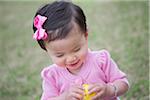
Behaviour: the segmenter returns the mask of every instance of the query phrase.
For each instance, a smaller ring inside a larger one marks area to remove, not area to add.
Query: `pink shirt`
[[[42,83],[43,89],[43,93],[41,99],[42,100],[48,100],[46,99],[54,96],[58,96],[68,89],[69,89],[69,87],[77,82],[81,85],[85,83],[89,84],[94,83],[104,83],[102,84],[112,83],[116,80],[120,80],[125,82],[128,84],[125,73],[122,72],[115,63],[110,56],[110,55],[107,50],[103,50],[99,51],[89,51],[83,66],[77,76],[72,74],[65,68],[60,67],[55,64],[52,65],[46,68],[44,68],[41,74],[43,79],[43,85]],[[116,100],[109,97],[107,97],[103,99],[106,100]]]

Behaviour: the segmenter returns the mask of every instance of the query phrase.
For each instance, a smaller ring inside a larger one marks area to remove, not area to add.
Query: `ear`
[[[87,25],[86,30],[85,36],[87,40],[88,37],[88,31],[89,29]]]
[[[85,38],[88,39],[88,32],[85,33]]]

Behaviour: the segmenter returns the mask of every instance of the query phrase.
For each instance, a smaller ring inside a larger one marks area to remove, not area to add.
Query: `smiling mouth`
[[[73,66],[72,67],[78,64],[79,63],[79,59],[78,61],[72,64],[69,64],[69,66]]]

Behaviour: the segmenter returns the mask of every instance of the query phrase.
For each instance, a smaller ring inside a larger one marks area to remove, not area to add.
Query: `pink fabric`
[[[90,84],[94,83],[98,83],[98,82],[103,84],[112,83],[116,80],[120,80],[123,81],[128,84],[125,73],[124,73],[120,70],[119,69],[115,62],[113,61],[108,52],[109,51],[103,50],[99,51],[89,51],[89,52],[84,63],[82,68],[78,75],[73,75],[69,73],[67,69],[60,67],[54,64],[46,68],[44,68],[41,74],[43,79],[43,85],[42,83],[43,89],[43,93],[41,99],[42,100],[46,100],[51,97],[56,96],[58,96],[68,89],[71,85],[75,84],[78,82],[79,85],[81,85],[85,83]],[[107,97],[102,100],[116,100],[116,97],[115,99],[109,98],[111,97]]]
[[[46,21],[47,17],[39,15],[37,15],[34,19],[34,25],[37,29],[33,36],[34,39],[38,40],[43,39],[43,40],[47,38],[47,33],[44,31],[46,30],[42,28],[43,23]]]

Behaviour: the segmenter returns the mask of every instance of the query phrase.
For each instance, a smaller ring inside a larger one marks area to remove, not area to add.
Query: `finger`
[[[94,92],[99,92],[101,89],[101,87],[96,87],[89,89],[89,94],[93,93]]]
[[[94,84],[90,84],[88,88],[88,90],[90,90],[94,88],[95,87],[97,86]]]
[[[78,100],[82,99],[83,97],[83,95],[73,92],[72,95],[72,97]]]
[[[97,87],[102,87],[102,85],[100,84],[96,84],[98,83],[89,85],[89,88],[88,89],[90,90]]]
[[[98,93],[90,99],[94,100],[99,99],[102,97],[103,93],[102,92],[98,92]]]
[[[77,97],[79,97],[79,98],[84,96],[84,90],[83,90],[79,88],[74,88],[72,91],[73,95]]]
[[[78,86],[77,86],[73,88],[73,91],[79,94],[84,94],[84,89],[82,87]]]
[[[84,95],[84,90],[77,88],[73,90],[73,92],[83,95]]]
[[[73,97],[73,98],[70,99],[74,100],[79,100],[77,98]]]

